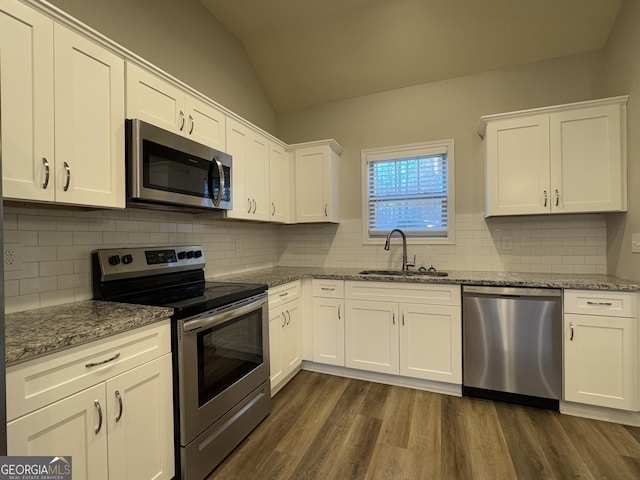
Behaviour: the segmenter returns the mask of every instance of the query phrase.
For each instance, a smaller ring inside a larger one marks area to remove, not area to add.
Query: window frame
[[[362,204],[362,244],[380,244],[384,239],[378,236],[369,236],[369,214],[368,210],[369,202],[369,188],[368,182],[369,174],[368,165],[369,161],[390,160],[440,154],[446,151],[447,157],[447,235],[438,237],[407,237],[407,243],[416,245],[425,244],[455,244],[455,153],[454,139],[431,141],[402,145],[365,149],[361,150],[361,182]]]

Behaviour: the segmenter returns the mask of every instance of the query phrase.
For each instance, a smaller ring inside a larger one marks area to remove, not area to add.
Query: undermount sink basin
[[[422,271],[418,270],[414,271],[390,270],[366,270],[359,272],[360,275],[383,276],[396,276],[400,277],[415,276],[448,276],[448,273],[446,272],[435,270],[431,270],[427,269]]]

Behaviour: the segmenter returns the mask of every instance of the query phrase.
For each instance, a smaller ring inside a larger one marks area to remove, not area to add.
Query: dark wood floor
[[[455,397],[302,371],[275,397],[272,413],[207,479],[215,479],[465,479],[617,479],[640,479],[640,429],[563,415],[557,413],[475,399]]]

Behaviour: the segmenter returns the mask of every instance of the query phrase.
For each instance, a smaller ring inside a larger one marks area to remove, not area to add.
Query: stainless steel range
[[[267,285],[214,282],[206,282],[204,278],[205,257],[201,246],[181,246],[176,247],[103,249],[93,252],[93,286],[95,299],[147,305],[159,305],[173,308],[172,329],[174,380],[175,431],[177,471],[183,480],[202,480],[267,416],[271,408],[269,372]]]

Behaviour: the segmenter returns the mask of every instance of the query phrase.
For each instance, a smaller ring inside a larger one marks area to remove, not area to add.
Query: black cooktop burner
[[[263,284],[230,283],[222,282],[206,282],[202,290],[199,295],[163,304],[163,306],[174,308],[175,314],[175,318],[182,319],[230,304],[266,292],[267,286]]]

